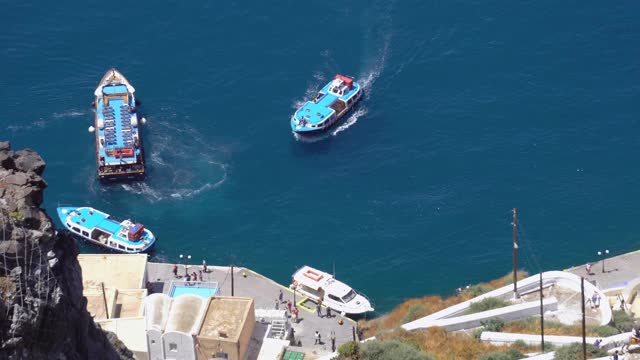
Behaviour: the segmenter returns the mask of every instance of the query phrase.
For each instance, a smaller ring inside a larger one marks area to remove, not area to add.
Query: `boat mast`
[[[517,251],[518,247],[517,242],[517,221],[516,208],[513,208],[512,212],[513,214],[513,279],[514,291],[513,289],[515,299],[519,298],[517,287]]]
[[[333,260],[333,275],[334,279],[336,275],[335,268],[335,260]]]

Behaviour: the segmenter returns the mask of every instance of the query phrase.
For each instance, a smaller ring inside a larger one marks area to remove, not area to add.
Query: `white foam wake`
[[[228,153],[228,149],[214,145],[196,129],[189,126],[187,121],[178,121],[178,115],[169,111],[165,111],[166,119],[155,118],[150,120],[149,126],[154,129],[148,133],[154,134],[142,141],[149,142],[147,147],[148,169],[148,175],[144,182],[120,185],[119,189],[142,196],[149,202],[189,199],[219,187],[227,180],[227,166],[221,159]]]
[[[331,132],[331,136],[336,136],[341,132],[346,130],[355,124],[358,120],[360,118],[367,113],[367,108],[365,107],[361,107],[351,114],[349,116],[346,120]]]

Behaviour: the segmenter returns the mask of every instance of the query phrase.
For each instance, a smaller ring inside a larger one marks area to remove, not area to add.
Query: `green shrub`
[[[505,324],[503,320],[497,319],[490,319],[485,321],[481,321],[481,324],[486,331],[498,332],[502,331],[503,328]]]
[[[518,351],[525,351],[529,352],[531,346],[526,343],[525,341],[521,340],[516,340],[516,341],[512,343],[510,347]]]
[[[13,212],[9,213],[9,216],[18,220],[22,220],[24,219],[24,215],[18,212]]]
[[[340,357],[340,359],[346,359],[357,358],[357,357],[359,353],[359,343],[354,341],[350,341],[342,345],[338,348],[338,353]]]
[[[555,354],[555,360],[571,360],[582,359],[582,343],[574,343],[556,349]],[[591,344],[587,344],[587,358],[603,357],[608,355],[607,351],[598,348]]]
[[[414,360],[435,360],[433,357],[426,353],[420,351],[411,346],[398,341],[380,341],[374,340],[363,344],[361,352],[361,360],[389,360],[393,359]]]
[[[409,308],[406,314],[401,321],[402,324],[404,324],[415,320],[426,315],[427,311],[423,304],[415,304]]]
[[[504,307],[510,305],[511,303],[502,299],[498,298],[486,298],[482,300],[471,304],[467,313],[468,314],[476,313],[493,309]]]
[[[613,314],[613,326],[621,332],[629,332],[634,326],[634,319],[628,314],[622,310],[617,310],[612,312]]]
[[[493,290],[491,287],[485,285],[479,284],[480,285],[475,285],[470,287],[470,288],[464,290],[463,293],[466,294],[470,295],[472,297],[476,297],[486,293]]]
[[[492,352],[484,355],[479,358],[479,360],[517,360],[522,359],[527,357],[520,352],[514,349],[511,349],[505,352]]]
[[[620,331],[616,328],[612,326],[606,325],[601,325],[593,328],[592,331],[601,337],[607,337],[615,335],[620,333]]]

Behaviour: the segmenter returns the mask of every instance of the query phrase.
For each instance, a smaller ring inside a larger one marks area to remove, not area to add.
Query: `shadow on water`
[[[305,157],[311,155],[323,153],[321,154],[328,154],[334,137],[333,137],[329,131],[321,134],[309,136],[310,135],[303,136],[296,134],[294,134],[295,141],[291,141],[291,149],[295,157]]]

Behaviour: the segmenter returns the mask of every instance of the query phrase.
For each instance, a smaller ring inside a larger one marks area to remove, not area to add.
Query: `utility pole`
[[[233,263],[230,267],[231,275],[231,295],[233,298],[234,294],[234,276],[233,272],[234,266]]]
[[[582,338],[583,356],[584,360],[587,360],[586,343],[586,331],[585,310],[585,304],[584,283],[584,279],[585,278],[581,277],[581,294],[582,304],[581,308],[582,310]]]
[[[540,306],[541,326],[541,350],[543,354],[544,352],[544,321],[543,300],[543,289],[542,272],[540,272],[540,278],[539,282],[540,292],[539,297],[540,295]]]
[[[518,247],[517,242],[517,223],[516,208],[513,208],[512,213],[513,211],[513,270],[514,298],[519,298],[517,287],[517,251]]]

